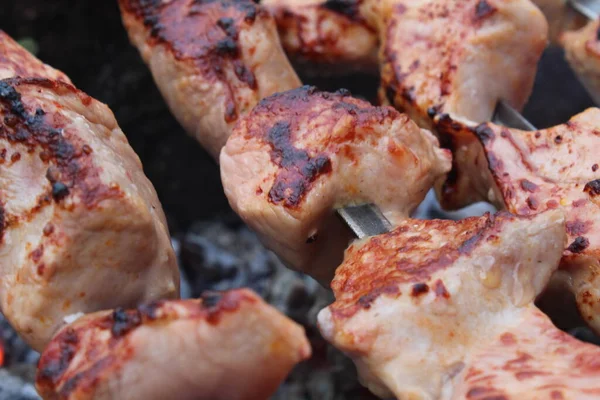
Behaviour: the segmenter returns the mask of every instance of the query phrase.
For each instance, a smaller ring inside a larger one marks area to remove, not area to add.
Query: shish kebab
[[[286,133],[285,125],[280,125],[276,132],[273,133],[273,137],[281,139],[285,142],[286,138],[285,131]],[[279,97],[271,98],[263,104],[265,111],[269,111],[269,107],[274,104],[270,104],[268,103],[273,103],[274,101],[279,99],[280,101],[282,96],[292,96],[293,98],[294,94],[292,93],[289,93],[281,95]],[[469,394],[470,397],[476,393],[480,395],[485,394],[485,392],[483,389],[482,391],[480,387],[474,387],[465,392],[467,393],[465,394]],[[353,109],[352,105],[359,109],[356,111],[360,111],[360,109],[365,107],[360,107],[363,105],[357,104],[353,104],[346,101],[341,101],[348,104],[344,105],[346,106],[339,107],[343,109],[344,109],[344,107],[347,109]],[[577,367],[577,362],[576,364],[572,366],[568,363],[563,367],[563,370],[567,370],[571,369],[576,370],[581,373],[581,377],[585,376],[586,375],[582,372],[584,371],[579,371]],[[276,107],[270,107],[272,108],[271,113],[272,111],[275,115],[279,115],[281,113],[281,109]],[[251,137],[255,135],[250,132],[252,131],[245,131],[249,133],[241,133],[240,136],[241,138],[246,137]],[[327,99],[322,98],[320,99],[316,99],[317,103],[323,100],[329,100],[338,101],[341,99],[337,98],[331,98],[332,95],[328,95],[331,96]],[[556,391],[555,393],[553,390],[550,394],[556,397],[557,396],[562,396],[564,392],[560,391]],[[520,377],[527,375],[532,373],[532,371],[519,371],[524,373],[517,375]],[[542,286],[543,288],[543,284],[540,284],[539,289],[535,290],[529,290],[535,294],[540,291]],[[296,93],[298,96],[297,100],[304,102],[302,94]],[[302,160],[309,161],[311,160],[306,160],[306,155],[300,155],[299,159]],[[513,336],[509,335],[508,335],[504,338],[509,338],[509,343],[512,339],[513,341]],[[562,251],[563,246],[561,243],[558,247],[558,251]],[[555,383],[560,386],[565,387],[565,386],[564,382],[560,383],[560,382]],[[255,121],[255,122],[249,121],[247,122],[252,125],[256,122],[260,124],[260,121]],[[333,97],[337,96],[343,98],[344,94],[341,93],[336,95]],[[592,382],[596,377],[594,373],[593,372],[592,375]],[[232,168],[234,172],[240,169]],[[282,101],[285,106],[286,101],[285,99],[283,100]],[[307,97],[309,95],[315,94],[313,93],[307,93]],[[162,24],[161,29],[165,29],[164,24],[163,26]],[[263,154],[265,154],[264,150],[259,152]],[[594,389],[593,387],[594,383],[591,383],[592,389]],[[585,350],[581,353],[585,353],[588,351],[586,350]],[[318,164],[314,164],[318,167],[320,165]],[[559,347],[558,351],[562,351]],[[562,243],[562,240],[557,241]],[[257,195],[259,191],[257,188]],[[369,378],[362,378],[366,380]],[[507,360],[507,362],[511,361],[512,360]],[[310,102],[310,99],[306,100]],[[270,118],[266,118],[267,121]],[[240,139],[240,142],[242,142],[242,139]],[[225,183],[227,183],[225,179],[224,178]],[[562,232],[562,235],[564,235],[564,232]],[[553,262],[549,262],[550,265]],[[591,352],[593,348],[590,348]],[[580,361],[580,358],[576,359]],[[356,113],[354,114],[360,114],[358,113],[354,112]],[[538,241],[533,241],[534,243]],[[491,278],[493,282],[493,280],[495,279]],[[257,151],[258,155],[259,151]],[[313,236],[309,236],[309,238],[311,237]],[[582,365],[584,364],[578,363]],[[524,391],[527,392],[527,390]],[[381,391],[378,392],[381,393]],[[244,168],[239,168],[242,169]],[[543,372],[542,375],[544,374]],[[517,378],[520,379],[522,378]],[[381,389],[384,390],[386,389]]]
[[[142,2],[138,0],[120,0],[123,20],[131,39],[148,65],[169,106],[188,132],[207,145],[202,136],[208,135],[210,154],[218,154],[240,116],[246,115],[269,92],[284,91],[301,85],[281,48],[272,17],[259,6],[245,2],[226,1],[201,3],[184,0],[165,2]],[[409,116],[430,128],[428,111],[448,112],[481,122],[491,119],[498,99],[503,99],[516,108],[522,107],[532,87],[537,63],[546,42],[547,25],[540,11],[527,0],[484,3],[491,7],[482,7],[478,0],[449,4],[446,16],[432,21],[437,28],[449,26],[466,39],[447,43],[441,35],[432,40],[429,50],[417,49],[407,52],[395,47],[386,56],[386,67],[402,68],[409,59],[411,72],[405,81],[420,80],[421,89],[412,91],[392,76],[383,83],[381,92],[394,98],[395,106],[409,111]],[[366,186],[370,179],[385,179],[385,175],[399,176],[396,185],[379,185],[377,190],[362,188],[359,194],[355,184],[343,186],[332,184],[336,194],[328,200],[334,202],[304,220],[279,211],[268,201],[269,192],[262,193],[268,216],[276,223],[278,218],[290,224],[274,236],[266,223],[256,221],[262,216],[261,205],[255,208],[256,218],[241,212],[251,204],[229,196],[233,208],[290,267],[300,270],[311,269],[320,273],[319,280],[327,285],[340,261],[350,233],[338,223],[330,226],[344,239],[327,242],[336,235],[315,235],[325,210],[374,200],[378,196],[392,208],[381,211],[405,217],[421,202],[430,184],[448,169],[448,156],[437,150],[437,144],[411,122],[399,124],[402,119],[396,116],[388,120],[402,129],[383,133],[381,145],[395,136],[394,142],[403,150],[395,153],[371,151],[373,161],[385,156],[391,163],[372,163],[374,168],[383,168],[361,178]],[[228,155],[240,151],[239,166],[221,167],[225,190],[238,191],[225,174],[246,170],[255,160],[243,160],[243,139],[231,140],[231,148],[221,153]],[[390,169],[391,164],[407,165],[412,157],[419,161],[426,153],[434,157],[413,170],[427,178],[405,182],[401,172],[409,168]],[[414,156],[406,147],[406,143],[421,135],[426,136]],[[308,163],[311,169],[304,172],[314,180],[318,169],[329,168],[323,157],[323,165]],[[432,65],[441,76],[426,80],[427,65]],[[416,101],[412,110],[400,105],[404,98]],[[337,109],[338,114],[358,121],[348,110]],[[399,193],[409,203],[393,202],[394,193]],[[267,147],[258,153],[269,163]],[[414,6],[425,11],[433,6],[425,3]],[[395,11],[392,16],[399,22],[401,16]],[[357,194],[368,198],[353,201]],[[325,138],[325,130],[314,136]],[[248,199],[257,192],[255,187],[248,195]],[[297,152],[297,157],[307,157],[303,152]],[[497,48],[506,50],[498,57]],[[433,168],[430,176],[424,168]],[[413,22],[423,25],[420,17]],[[208,104],[204,99],[217,99]],[[194,97],[191,92],[204,93]],[[392,57],[395,52],[404,57]]]
[[[543,18],[537,9],[526,2],[521,3],[511,2],[509,7],[517,7],[518,3],[527,11],[525,14],[528,18],[520,19],[515,17],[516,10],[510,8],[504,10],[505,3],[501,2],[467,2],[461,3],[461,7],[455,7],[448,10],[442,8],[438,13],[434,15],[427,14],[428,18],[434,16],[433,21],[434,24],[444,26],[451,24],[455,21],[450,17],[462,17],[457,19],[462,22],[465,17],[470,23],[468,31],[463,30],[462,34],[466,35],[464,41],[453,41],[452,45],[456,47],[449,53],[458,57],[458,60],[465,60],[465,53],[470,54],[468,49],[464,51],[463,47],[475,43],[488,43],[484,40],[491,40],[487,47],[477,50],[484,50],[488,48],[496,49],[498,42],[503,43],[503,48],[510,50],[516,46],[530,46],[529,51],[525,52],[533,57],[527,58],[523,67],[526,69],[535,66],[535,59],[532,55],[539,54],[545,42],[543,35],[540,37],[538,32],[542,32],[544,25]],[[137,32],[136,35],[145,32],[145,41],[141,45],[137,42],[146,58],[150,57],[152,53],[150,47],[155,48],[158,54],[164,54],[164,49],[170,49],[171,44],[168,39],[173,37],[173,32],[170,31],[172,23],[165,15],[169,16],[175,14],[180,15],[183,20],[179,27],[188,25],[197,29],[208,29],[205,27],[218,27],[224,32],[220,33],[226,38],[217,43],[217,49],[226,44],[230,45],[233,49],[231,53],[226,53],[238,56],[247,52],[252,54],[252,46],[248,49],[240,49],[231,45],[231,41],[238,36],[237,30],[231,28],[231,23],[239,24],[241,31],[254,23],[257,13],[256,9],[239,3],[235,5],[228,5],[236,11],[243,10],[242,15],[238,15],[239,19],[235,21],[226,20],[227,24],[231,29],[226,30],[221,26],[224,22],[213,24],[194,24],[196,16],[201,15],[203,19],[208,15],[212,15],[212,18],[219,20],[214,14],[201,14],[198,12],[188,12],[189,4],[182,2],[171,2],[168,4],[163,4],[159,6],[153,6],[145,5],[146,9],[139,4],[132,3],[124,7],[126,25],[131,25],[130,31]],[[428,126],[433,124],[424,120],[432,121],[436,114],[441,114],[442,110],[434,106],[424,109],[424,107],[436,100],[435,91],[431,92],[425,92],[425,101],[404,94],[414,93],[407,84],[411,82],[419,81],[419,77],[427,73],[426,69],[420,68],[420,63],[410,62],[411,67],[408,74],[411,79],[407,79],[406,73],[401,83],[396,79],[390,79],[383,82],[386,87],[382,90],[386,95],[390,93],[396,93],[392,97],[396,106],[401,108],[415,110],[411,113],[417,116],[418,120],[425,121]],[[420,27],[422,23],[419,10],[429,10],[432,6],[429,2],[423,3],[402,3],[402,7],[396,7],[396,10],[403,9],[402,13],[391,13],[390,15],[394,16],[396,29],[401,29],[400,33],[404,33],[404,36],[409,38],[415,36],[410,34],[410,29],[414,29],[415,26]],[[514,25],[514,22],[511,23],[511,18],[516,18],[516,22],[522,21],[527,27],[536,26],[538,30],[527,29],[526,32],[531,32],[531,37],[528,38],[520,37],[515,44],[511,29]],[[170,56],[169,62],[175,65],[182,60],[193,65],[196,59],[204,60],[205,53],[198,53],[190,50],[185,57],[178,53]],[[290,247],[306,248],[306,244],[314,242],[314,228],[306,229],[306,226],[300,230],[300,235],[295,235],[301,238]],[[326,282],[335,267],[337,263],[328,260],[329,268],[317,268],[322,275],[319,279]],[[426,58],[437,57],[437,49],[434,45],[443,43],[443,37],[436,37],[432,44],[432,54],[426,54]],[[450,67],[454,66],[447,75],[448,78],[454,78],[460,69],[461,65],[455,65],[451,63]],[[448,82],[444,81],[443,87],[438,89],[443,97],[453,93],[451,90],[448,94]],[[403,17],[407,12],[407,10],[412,10],[412,19],[409,18],[410,25],[403,24]],[[494,34],[490,36],[490,24],[498,23],[503,28],[499,30],[491,30]],[[272,239],[275,242],[270,244],[271,249],[276,245],[277,241],[285,239],[283,234],[279,239]],[[252,227],[260,233],[264,226],[257,225]],[[202,74],[195,76],[200,83],[205,79]],[[220,36],[212,31],[215,42]],[[479,108],[482,115],[492,111],[485,111],[485,109]],[[238,169],[234,167],[232,170],[234,174],[243,168]],[[234,57],[233,64],[239,63],[239,59]],[[311,257],[311,254],[306,255],[307,251],[301,251],[306,257]],[[496,86],[505,86],[511,88],[511,85],[497,84]],[[523,87],[530,88],[532,84],[528,83]],[[157,76],[157,81],[161,84],[161,77]],[[458,25],[455,29],[461,32],[461,28]],[[515,62],[519,62],[519,57],[515,56]],[[534,73],[527,73],[526,75],[531,77]],[[296,268],[303,270],[304,268],[296,265]],[[416,53],[420,56],[425,50]],[[202,5],[195,4],[194,7],[198,8]],[[511,70],[521,70],[522,68],[513,68]],[[388,60],[393,64],[393,57]],[[227,179],[223,179],[226,186],[227,184]],[[448,57],[448,53],[440,53]],[[426,80],[420,84],[428,84]],[[396,68],[396,74],[401,73]],[[491,21],[484,24],[484,20]],[[478,55],[483,58],[488,56]],[[223,135],[228,135],[227,130]],[[293,265],[288,258],[288,263]],[[266,23],[267,19],[260,23]],[[489,56],[492,57],[493,53],[492,51]],[[340,245],[338,246],[340,249],[344,247]],[[307,263],[301,259],[301,263]],[[464,105],[457,108],[467,107]],[[443,29],[439,32],[446,32]],[[501,74],[502,77],[507,74]],[[506,38],[507,42],[503,42]],[[206,48],[210,49],[210,45]],[[171,103],[171,107],[175,106]],[[292,235],[296,234],[292,231]],[[334,256],[331,260],[335,260]],[[215,8],[214,3],[211,3]]]
[[[209,292],[197,300],[168,300],[178,296],[178,275],[161,207],[152,186],[143,174],[140,163],[107,107],[76,89],[66,75],[40,62],[0,30],[0,194],[2,210],[0,252],[2,291],[2,311],[21,335],[37,350],[44,350],[38,365],[36,388],[44,399],[94,399],[137,398],[162,400],[175,392],[180,399],[249,399],[266,398],[274,392],[293,366],[310,355],[311,350],[302,328],[268,305],[253,292],[243,289],[221,293]],[[117,306],[137,308],[105,310]]]
[[[556,217],[550,219],[555,222],[555,229],[558,225],[558,228],[551,231],[559,234],[555,237],[547,239],[548,242],[557,244],[559,245],[551,245],[553,250],[553,251],[544,252],[544,254],[554,254],[558,258],[562,252],[563,247],[561,238],[564,238],[564,227],[561,225],[562,223],[561,219]],[[465,393],[471,397],[477,393],[480,394],[485,394],[485,391],[480,388],[482,387],[474,387],[469,389]],[[360,114],[361,108],[364,109],[361,104],[356,104],[348,103],[350,104],[341,108],[346,107],[352,110],[356,110],[351,106],[354,105],[357,109],[354,113]],[[570,369],[575,370],[576,364],[582,365],[586,365],[581,363],[581,358],[576,358],[577,361],[575,366],[572,366],[567,363],[566,370]],[[505,336],[503,334],[504,340],[509,342],[517,340],[513,334],[513,336],[509,335]],[[564,392],[558,390],[555,394],[553,390],[550,394],[554,396],[562,396]],[[417,292],[425,290],[423,286],[418,285]],[[530,371],[525,370],[523,371],[518,371],[527,374],[531,374],[532,373],[531,369]],[[538,224],[542,221],[541,219],[535,221],[534,225],[544,225],[542,224]],[[552,260],[548,260],[548,265],[557,264]],[[536,289],[528,290],[528,292],[533,292],[535,295]],[[338,94],[338,96],[343,98],[345,94]],[[522,227],[517,227],[516,231],[522,230]],[[527,243],[524,241],[517,241],[522,244]],[[540,287],[543,287],[543,282],[540,282]],[[585,376],[582,370],[581,377]],[[539,240],[535,240],[532,242],[539,242]],[[489,278],[493,280],[491,284],[493,284],[494,278]],[[522,292],[519,298],[522,299]],[[285,135],[281,138],[285,140]],[[458,368],[462,364],[457,364]],[[585,354],[585,350],[581,353]],[[580,387],[582,385],[574,385]],[[531,223],[528,220],[527,224]],[[508,363],[512,360],[507,360]],[[511,261],[512,265],[515,263]],[[455,373],[454,376],[458,376]],[[524,376],[523,374],[518,376]],[[531,299],[532,295],[529,296]],[[381,391],[378,392],[381,393]]]

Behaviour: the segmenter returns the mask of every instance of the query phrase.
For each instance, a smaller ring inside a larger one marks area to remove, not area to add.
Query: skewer
[[[374,204],[363,204],[363,205],[341,208],[337,210],[337,214],[352,231],[358,239],[385,233],[391,231],[392,225],[389,221]],[[527,119],[516,110],[503,101],[499,101],[491,121],[497,124],[523,130],[536,130],[535,126],[530,123]]]

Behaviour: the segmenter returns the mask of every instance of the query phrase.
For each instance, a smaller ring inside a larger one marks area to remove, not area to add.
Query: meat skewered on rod
[[[35,350],[42,350],[70,314],[91,312],[119,306],[130,307],[152,300],[177,297],[179,292],[179,274],[164,215],[154,188],[144,174],[140,160],[131,148],[110,110],[104,105],[75,88],[64,74],[42,63],[22,48],[4,33],[0,32],[0,159],[0,276],[1,282],[0,307],[10,323]]]
[[[565,221],[559,209],[528,217],[518,217],[505,213],[457,221],[425,220],[407,220],[388,233],[354,242],[349,248],[332,284],[336,301],[319,314],[319,326],[324,337],[355,360],[362,383],[380,397],[464,399],[501,398],[511,400],[539,398],[592,399],[600,392],[600,374],[596,360],[600,353],[598,347],[582,343],[557,329],[533,304],[533,300],[542,290],[558,264],[565,244]]]
[[[39,360],[36,387],[45,400],[89,400],[129,399],[162,400],[174,397],[183,400],[260,400],[269,398],[294,365],[310,356],[310,348],[302,327],[288,319],[249,290],[241,289],[222,293],[214,292],[206,293],[198,300],[159,301],[130,310],[104,311],[84,316],[58,333]]]
[[[380,45],[379,58],[381,77],[380,100],[405,112],[422,127],[433,130],[432,115],[443,113],[477,122],[490,121],[498,101],[502,101],[518,110],[522,108],[531,91],[538,61],[547,41],[547,24],[543,15],[530,1],[480,0],[459,1],[447,0],[424,0],[416,1],[394,0],[365,0],[353,2],[334,1],[320,2],[308,0],[268,0],[264,6],[275,10],[282,38],[300,36],[295,41],[302,43],[302,34],[315,30],[312,21],[316,19],[327,25],[335,25],[337,20],[327,16],[343,14],[348,23],[365,24],[378,33]],[[286,18],[306,23],[300,29],[286,24]],[[304,13],[310,13],[312,17],[304,17]],[[319,36],[317,31],[310,36]],[[284,44],[294,41],[289,39]]]
[[[148,65],[161,92],[172,112],[188,133],[201,143],[208,152],[216,159],[238,117],[245,114],[257,104],[259,100],[271,94],[299,87],[301,83],[282,50],[274,21],[268,12],[251,1],[230,0],[199,2],[187,0],[159,1],[119,0],[123,21],[132,42]]]
[[[380,212],[374,204],[363,204],[361,205],[341,208],[337,210],[338,214],[346,224],[352,231],[357,238],[361,239],[370,236],[378,235],[392,230],[392,225],[388,219]],[[500,125],[525,130],[535,130],[536,128],[518,112],[503,102],[499,102],[496,108],[492,121]]]
[[[453,165],[455,169],[441,189],[441,203],[449,208],[458,208],[473,201],[487,200],[516,214],[530,215],[556,208],[564,210],[567,220],[568,245],[565,249],[559,272],[553,278],[551,287],[563,287],[574,295],[581,316],[596,332],[600,332],[600,284],[597,280],[600,265],[597,212],[596,188],[599,177],[595,149],[599,145],[596,133],[600,130],[600,110],[592,108],[574,117],[567,123],[549,129],[529,132],[501,127],[491,123],[471,126],[448,120],[440,124],[440,129],[456,145],[455,158],[461,160]],[[476,169],[465,167],[469,164],[481,166]]]
[[[220,161],[224,190],[233,209],[289,267],[307,273],[327,287],[351,238],[351,232],[335,217],[335,210],[349,206],[372,203],[393,223],[406,218],[421,202],[432,185],[443,177],[451,166],[449,151],[440,149],[434,136],[391,107],[376,107],[352,97],[346,92],[326,93],[306,86],[301,88],[271,96],[263,100],[246,116],[240,119],[221,154]]]

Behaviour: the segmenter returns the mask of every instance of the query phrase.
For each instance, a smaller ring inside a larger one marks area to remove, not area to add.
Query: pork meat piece
[[[560,273],[555,275],[575,296],[581,315],[596,331],[600,332],[600,219],[599,214],[600,196],[600,158],[596,152],[596,146],[600,146],[600,109],[591,108],[574,117],[568,123],[543,130],[529,132],[503,127],[490,123],[470,127],[454,122],[440,123],[441,129],[455,148],[456,163],[441,191],[441,204],[447,208],[458,208],[472,201],[487,200],[518,215],[533,215],[549,209],[562,209],[567,216],[566,228],[569,240],[564,252]]]
[[[600,20],[596,20],[590,22],[584,27],[576,31],[565,32],[561,37],[561,42],[565,50],[565,56],[571,67],[576,73],[586,89],[594,100],[596,104],[600,104],[600,42],[598,30],[600,29]]]
[[[317,316],[323,337],[354,359],[362,383],[381,398],[416,399],[498,399],[515,400],[553,398],[575,399],[594,398],[600,394],[600,369],[597,362],[600,349],[580,342],[559,331],[533,304],[534,297],[540,293],[557,267],[566,241],[564,216],[559,209],[532,216],[515,216],[505,212],[457,221],[439,220],[405,220],[389,233],[361,240],[350,245],[332,283],[336,301]]]
[[[6,35],[0,35],[0,70],[6,75],[11,71],[22,76],[0,80],[0,304],[3,314],[32,347],[39,351],[44,348],[69,314],[94,311],[120,306],[135,306],[141,302],[179,296],[179,275],[164,215],[154,188],[143,172],[141,162],[130,146],[109,108],[72,86],[63,74],[46,66],[19,46]],[[33,72],[34,78],[22,75]]]
[[[223,293],[215,292],[206,293],[198,300],[159,301],[130,310],[103,311],[82,317],[59,332],[42,355],[39,362],[36,383],[38,391],[45,400],[129,399],[162,400],[171,398],[185,400],[265,400],[273,393],[295,364],[310,357],[311,350],[302,328],[268,305],[249,289],[239,289]]]
[[[309,274],[327,287],[352,235],[335,213],[335,208],[373,202],[391,222],[407,217],[423,199],[431,185],[448,171],[450,164],[450,153],[438,147],[437,140],[428,131],[422,130],[406,116],[389,107],[375,107],[364,101],[353,98],[345,91],[326,93],[307,86],[264,99],[249,115],[241,119],[221,154],[221,174],[225,192],[232,207],[252,229],[256,231],[265,245],[279,255],[289,267]]]
[[[359,1],[329,0],[265,0],[261,2],[273,15],[277,24],[281,42],[288,56],[303,69],[315,75],[340,75],[356,72],[376,72],[378,68],[378,57],[379,37],[374,27],[368,25],[360,14]]]
[[[380,99],[405,112],[423,128],[433,129],[432,116],[443,113],[477,122],[490,121],[497,102],[503,100],[518,110],[523,107],[531,91],[539,58],[546,45],[548,28],[544,15],[528,0],[363,0],[361,7],[363,18],[378,26],[382,47],[380,51],[381,77]]]
[[[175,0],[167,1],[119,0],[124,24],[132,41],[149,67],[158,86],[172,112],[188,133],[197,139],[213,157],[217,158],[236,120],[254,107],[259,100],[273,93],[299,87],[300,82],[281,48],[275,23],[269,13],[251,0],[225,0],[215,1]]]

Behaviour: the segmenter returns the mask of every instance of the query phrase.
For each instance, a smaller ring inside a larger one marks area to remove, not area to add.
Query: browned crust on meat
[[[315,75],[344,74],[354,71],[362,71],[374,73],[378,70],[378,63],[376,53],[378,40],[376,30],[362,17],[359,8],[363,0],[330,0],[320,3],[307,5],[306,7],[275,3],[265,5],[274,17],[282,43],[286,52],[298,67]],[[344,36],[359,34],[358,28],[363,36],[372,36],[373,47],[371,52],[364,50],[355,54],[345,50]],[[335,24],[336,30],[330,33],[329,24]],[[333,67],[325,69],[317,67],[328,64]]]
[[[489,187],[479,188],[484,192],[495,188],[500,196],[496,204],[501,205],[514,214],[528,216],[550,209],[564,208],[567,216],[566,228],[569,238],[564,261],[570,256],[579,254],[600,257],[598,246],[590,237],[595,236],[594,227],[596,220],[591,210],[597,209],[597,197],[600,192],[600,179],[587,181],[569,174],[569,170],[579,168],[577,156],[579,151],[587,152],[586,145],[586,137],[591,138],[598,136],[598,131],[591,125],[585,125],[573,119],[562,125],[542,130],[527,132],[516,131],[489,123],[485,123],[472,127],[453,120],[446,115],[436,118],[436,128],[442,138],[441,143],[459,142],[459,146],[481,146],[486,161],[485,165],[475,166],[479,174],[482,169],[488,170],[492,180],[486,183]],[[450,208],[466,204],[462,201],[474,188],[460,186],[460,174],[473,174],[472,167],[454,158],[453,168],[443,186],[441,204]],[[543,151],[550,152],[546,162],[547,170],[559,174],[565,174],[565,181],[545,176],[539,161],[532,163],[531,159],[536,153]],[[518,160],[520,173],[534,180],[538,180],[537,185],[528,179],[513,177],[516,166],[511,164],[513,158]],[[566,158],[557,160],[553,152],[557,152],[562,148],[566,148]],[[594,172],[598,170],[597,165],[591,159],[585,167]],[[507,151],[502,145],[509,146]]]
[[[57,96],[76,95],[84,106],[90,106],[93,100],[88,96],[66,83],[39,78],[13,78],[0,81],[0,139],[9,145],[6,149],[14,153],[9,166],[20,161],[10,146],[20,145],[25,146],[27,152],[32,153],[37,152],[41,160],[48,165],[46,177],[49,182],[49,190],[39,201],[39,206],[30,211],[34,214],[53,200],[57,205],[65,206],[63,200],[68,196],[76,196],[85,207],[91,209],[104,199],[122,197],[120,187],[105,185],[100,179],[100,167],[94,165],[92,156],[93,150],[76,135],[63,131],[68,122],[59,112],[48,112],[39,106],[34,106],[30,99],[39,91],[53,91]],[[57,104],[53,104],[52,108],[62,108]],[[29,219],[32,215],[18,217]],[[10,217],[4,215],[5,221]]]
[[[345,136],[316,137],[313,148],[298,148],[295,143],[300,139],[295,137],[294,133],[302,130],[298,128],[300,123],[312,120],[325,111],[335,113],[325,122],[332,127],[343,117],[350,116],[354,127],[367,127],[373,124],[380,124],[387,120],[401,116],[398,112],[389,107],[373,107],[369,103],[352,98],[348,91],[342,90],[335,93],[320,92],[315,87],[306,86],[270,96],[259,103],[248,117],[242,121],[246,140],[257,139],[267,144],[271,149],[270,153],[271,161],[280,168],[267,195],[270,202],[289,208],[298,207],[318,178],[331,172],[331,152],[336,151],[331,147],[351,140],[358,134],[356,129],[348,129]],[[327,131],[324,126],[318,130]]]
[[[176,60],[193,63],[195,68],[200,70],[207,84],[219,81],[228,89],[225,118],[228,123],[234,121],[238,116],[234,92],[225,74],[227,65],[231,65],[238,79],[252,89],[257,89],[257,82],[251,67],[244,64],[239,46],[239,32],[249,27],[259,18],[270,17],[264,9],[250,0],[175,0],[168,2],[157,0],[120,0],[119,2],[124,13],[132,16],[146,27],[148,34],[146,41],[150,46],[161,45],[168,49]]]
[[[443,281],[437,279],[432,283],[432,276],[438,271],[446,268],[463,255],[469,255],[478,248],[483,240],[495,240],[495,233],[499,232],[505,223],[515,218],[512,214],[502,212],[495,215],[486,214],[484,217],[470,218],[458,221],[434,220],[408,220],[398,225],[393,231],[367,239],[365,243],[351,245],[346,252],[345,260],[336,271],[336,276],[331,285],[337,301],[329,307],[335,318],[349,318],[361,309],[370,307],[372,302],[381,295],[392,296],[401,296],[399,285],[412,283],[409,295],[417,298],[433,289],[437,297],[449,298],[450,294],[446,290]],[[443,235],[448,241],[440,247],[431,244],[439,241],[432,236],[437,233]],[[363,256],[368,255],[369,262],[365,262]]]
[[[216,325],[225,314],[237,311],[243,303],[256,304],[257,298],[245,290],[234,290],[226,292],[207,292],[199,300],[185,300],[159,301],[131,310],[118,309],[111,313],[106,313],[95,318],[77,321],[57,334],[39,359],[36,386],[41,395],[53,398],[67,398],[78,393],[93,393],[101,382],[114,374],[133,356],[135,351],[128,338],[137,328],[154,324],[164,324],[172,321],[186,319],[204,319],[208,324]],[[83,369],[80,364],[74,368],[71,364],[77,355],[84,362]],[[103,335],[106,331],[110,332],[109,336]]]

